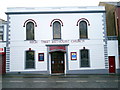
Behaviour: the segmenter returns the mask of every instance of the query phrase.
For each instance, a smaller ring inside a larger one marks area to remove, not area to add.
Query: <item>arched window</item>
[[[34,40],[34,23],[32,22],[28,22],[26,25],[26,40]]]
[[[33,51],[26,51],[26,53],[25,51],[26,55],[25,68],[28,69],[35,68],[35,52]]]
[[[83,49],[81,50],[80,51],[80,67],[90,67],[89,52],[89,50],[87,49]]]
[[[79,35],[80,39],[87,39],[88,38],[88,34],[87,25],[86,21],[81,21],[79,24]]]
[[[61,23],[57,21],[56,20],[53,24],[53,39],[61,39]]]

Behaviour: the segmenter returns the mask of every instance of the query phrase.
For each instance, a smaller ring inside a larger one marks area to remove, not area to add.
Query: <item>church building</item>
[[[47,8],[31,7],[26,8],[22,7],[16,8],[8,8],[6,13],[7,15],[7,19],[8,23],[7,28],[8,40],[6,50],[6,72],[9,73],[29,73],[50,74],[54,74],[58,73],[63,74],[105,74],[118,73],[120,67],[118,59],[118,41],[116,40],[108,40],[107,36],[106,35],[106,23],[105,8],[102,6],[96,6],[92,7],[51,7]]]

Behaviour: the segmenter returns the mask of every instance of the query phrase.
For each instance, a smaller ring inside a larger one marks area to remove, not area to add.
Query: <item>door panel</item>
[[[115,56],[109,56],[109,73],[115,73],[116,70],[115,65]]]
[[[0,54],[0,74],[5,74],[6,72],[6,54]]]
[[[62,52],[54,52],[52,53],[51,54],[51,72],[54,73],[64,73],[64,53]]]

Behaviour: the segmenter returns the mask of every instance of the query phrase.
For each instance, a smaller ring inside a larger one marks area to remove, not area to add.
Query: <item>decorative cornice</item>
[[[70,13],[105,13],[107,11],[103,10],[99,11],[95,10],[97,11],[53,11],[43,12],[45,11],[41,12],[6,12],[6,14],[13,14],[11,15],[18,14],[62,14],[67,13],[65,14]]]

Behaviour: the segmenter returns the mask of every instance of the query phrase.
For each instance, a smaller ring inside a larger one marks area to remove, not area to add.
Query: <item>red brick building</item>
[[[107,35],[109,38],[107,39],[113,40],[118,39],[118,43],[119,53],[119,63],[120,61],[120,2],[100,2],[99,5],[101,6],[105,6],[106,12],[106,21]],[[120,67],[120,62],[119,65]]]
[[[120,1],[116,7],[115,12],[115,16],[116,28],[116,32],[117,36],[120,36]]]
[[[118,38],[119,48],[119,61],[120,59],[120,2],[118,2],[115,10],[115,17],[116,29],[116,34]],[[120,65],[120,64],[119,63],[119,65]]]

